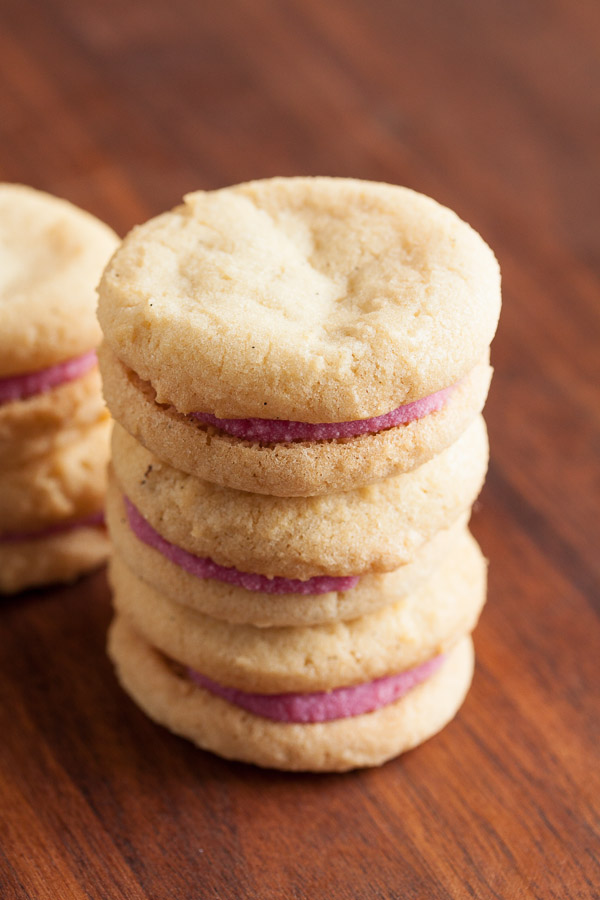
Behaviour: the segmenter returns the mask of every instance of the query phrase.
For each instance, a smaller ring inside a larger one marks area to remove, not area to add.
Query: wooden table
[[[141,900],[413,898],[599,898],[598,626],[600,397],[598,212],[600,8],[595,0],[448,0],[230,0],[97,0],[2,0],[0,36],[0,177],[50,190],[88,208],[121,231],[176,203],[184,192],[275,174],[337,174],[408,184],[451,206],[483,233],[498,255],[503,269],[505,306],[493,353],[496,375],[487,410],[493,453],[488,481],[472,524],[491,562],[489,603],[476,634],[478,664],[474,686],[460,715],[438,738],[380,769],[344,776],[290,776],[222,762],[151,724],[119,690],[102,648],[111,610],[103,572],[68,588],[30,594],[2,603],[0,626],[0,891],[1,900]]]

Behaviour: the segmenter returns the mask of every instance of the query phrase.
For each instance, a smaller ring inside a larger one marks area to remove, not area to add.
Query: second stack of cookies
[[[95,315],[95,288],[104,266],[119,242],[115,233],[92,215],[58,198],[22,185],[0,183],[0,594],[13,594],[28,589],[72,580],[104,563],[110,545],[102,522],[111,424],[103,402],[95,350],[101,335]]]
[[[111,573],[116,611],[109,647],[124,687],[154,719],[222,756],[288,769],[339,770],[380,763],[432,736],[456,713],[471,680],[471,633],[485,599],[485,563],[467,528],[469,510],[483,483],[487,464],[487,437],[481,415],[491,374],[487,358],[500,307],[499,272],[493,253],[472,229],[434,201],[402,188],[341,179],[272,179],[187,197],[184,205],[131,232],[105,273],[100,290],[100,318],[106,339],[99,357],[108,405],[116,421],[108,520],[116,550]]]

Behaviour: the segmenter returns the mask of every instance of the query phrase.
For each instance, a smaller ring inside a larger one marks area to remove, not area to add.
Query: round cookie
[[[105,528],[101,526],[82,526],[40,538],[2,543],[0,540],[0,594],[9,594],[44,585],[69,582],[90,571],[94,570],[105,562],[110,552],[110,541]]]
[[[270,694],[325,691],[366,682],[413,668],[442,653],[474,628],[484,603],[486,590],[486,564],[474,539],[466,534],[456,554],[448,555],[425,582],[411,594],[396,603],[350,621],[300,627],[266,628],[225,623],[168,598],[132,572],[117,554],[112,560],[109,569],[115,608],[147,642],[172,659],[225,686],[252,693]]]
[[[170,560],[157,550],[137,538],[128,523],[122,495],[113,479],[109,478],[106,506],[107,524],[118,553],[133,572],[171,600],[182,603],[202,613],[233,624],[248,624],[261,627],[313,625],[333,621],[345,621],[373,611],[384,605],[395,602],[415,590],[431,573],[447,553],[454,553],[469,537],[465,535],[466,515],[449,529],[441,531],[419,549],[413,561],[390,573],[362,575],[355,587],[344,591],[331,591],[320,595],[280,594],[276,596],[259,591],[252,591],[212,578],[198,578]]]
[[[174,406],[180,413],[209,413],[221,418],[269,418],[311,423],[347,422],[379,416],[460,382],[483,358],[495,332],[500,308],[500,277],[496,259],[486,243],[451,211],[406,188],[349,179],[323,178],[274,178],[186,196],[183,205],[131,231],[105,271],[99,289],[99,318],[107,343],[122,362],[155,389],[157,402]]]
[[[441,409],[407,423],[371,434],[333,440],[271,443],[243,440],[177,411],[173,406],[158,404],[151,384],[142,380],[119,360],[105,342],[99,352],[105,398],[113,416],[133,436],[161,459],[176,468],[211,482],[236,489],[279,496],[306,496],[345,490],[416,468],[450,445],[468,426],[484,405],[492,373],[487,361],[477,364],[454,389]]]
[[[83,430],[78,438],[67,445],[51,450],[48,454],[12,468],[0,470],[0,542],[3,536],[21,536],[24,540],[37,531],[68,520],[80,518],[103,508],[107,481],[107,465],[109,457],[111,422],[106,414],[101,421]]]
[[[84,429],[108,417],[102,398],[100,375],[97,366],[83,376],[64,383],[51,390],[20,400],[0,405],[0,468],[10,468],[49,453],[76,440]]]
[[[95,288],[103,269],[119,242],[113,231],[94,217],[63,200],[21,185],[1,183],[0,188],[0,378],[41,370],[82,354],[99,343],[100,332],[95,315]]]
[[[425,741],[439,731],[453,718],[463,701],[471,682],[474,660],[471,638],[465,638],[451,651],[438,671],[399,700],[368,714],[317,724],[291,724],[275,722],[249,713],[195,685],[161,654],[144,641],[122,617],[117,617],[110,628],[108,652],[114,662],[121,685],[152,719],[201,747],[226,758],[289,771],[340,772],[363,766],[377,766]]]
[[[487,466],[488,449],[485,425],[480,415],[454,444],[416,470],[353,491],[308,498],[282,498],[246,493],[213,485],[169,467],[137,442],[116,423],[113,438],[113,466],[119,486],[147,521],[166,540],[198,556],[209,557],[217,564],[263,575],[305,579],[320,575],[341,576],[391,571],[411,561],[422,544],[454,522],[469,508],[482,486]]]

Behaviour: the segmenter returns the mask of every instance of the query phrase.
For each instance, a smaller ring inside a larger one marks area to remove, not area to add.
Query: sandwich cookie
[[[121,426],[115,425],[113,440],[113,466],[119,489],[153,529],[170,544],[221,567],[238,569],[240,573],[299,580],[321,577],[355,577],[369,573],[390,572],[413,560],[419,547],[464,514],[479,493],[486,472],[488,451],[484,420],[479,416],[454,444],[416,470],[352,491],[307,498],[280,498],[237,491],[202,481],[168,466],[135,441]]]
[[[111,561],[110,574],[115,608],[146,641],[169,658],[218,684],[247,693],[267,694],[321,692],[368,682],[415,668],[440,655],[474,628],[485,600],[486,582],[486,564],[475,541],[466,533],[457,553],[447,557],[425,582],[411,594],[396,603],[350,621],[300,627],[266,628],[225,623],[167,598],[132,572],[117,554]]]
[[[133,230],[106,269],[99,290],[99,316],[108,348],[102,356],[108,402],[128,429],[164,460],[193,474],[236,488],[279,495],[304,496],[350,488],[416,467],[451,443],[481,409],[490,379],[486,355],[496,327],[500,305],[499,270],[493,253],[476,233],[449,210],[405,188],[346,179],[294,178],[266,180],[187,196],[183,205]]]
[[[21,185],[0,184],[0,468],[11,468],[74,441],[80,431],[106,418],[103,406],[95,350],[101,336],[95,313],[95,288],[103,268],[119,241],[112,230],[89,214],[62,200]]]
[[[6,593],[53,581],[69,580],[100,563],[107,556],[108,540],[101,520],[105,492],[110,430],[109,417],[103,403],[95,349],[101,336],[95,313],[95,288],[103,268],[119,241],[113,231],[90,215],[64,201],[20,185],[0,184],[0,567],[0,591]]]
[[[168,544],[125,500],[114,480],[109,480],[106,508],[107,523],[119,556],[135,574],[173,601],[182,603],[210,616],[234,624],[248,624],[260,627],[311,625],[352,619],[399,600],[416,589],[448,553],[457,553],[468,537],[465,532],[466,516],[461,517],[451,528],[440,532],[420,547],[412,561],[389,573],[361,575],[345,589],[341,589],[337,579],[329,590],[325,577],[319,581],[323,593],[307,593],[306,588],[311,582],[297,582],[297,592],[277,590],[281,580],[271,579],[267,586],[261,581],[235,579],[235,571],[227,573],[229,579],[224,581],[221,570],[207,572],[207,567],[194,555]]]
[[[386,685],[368,683],[331,702],[331,695],[304,696],[299,704],[297,695],[280,697],[266,708],[264,699],[255,695],[242,696],[223,691],[222,686],[211,684],[192,671],[175,663],[142,638],[124,617],[116,616],[109,633],[109,651],[122,686],[151,718],[201,747],[226,758],[289,771],[339,772],[366,766],[377,766],[423,742],[438,732],[453,718],[463,701],[471,681],[474,661],[471,638],[466,637],[444,655],[415,673]],[[338,718],[327,718],[321,713],[321,721],[294,721],[289,712],[300,706],[305,720],[316,710],[332,714],[331,705]],[[270,713],[270,717],[249,711],[249,706]]]
[[[218,421],[213,417],[179,413],[172,405],[156,403],[156,394],[150,382],[144,382],[115,356],[105,343],[99,352],[105,398],[113,416],[129,433],[161,459],[180,470],[220,485],[241,490],[278,496],[307,496],[346,490],[416,468],[443,450],[459,437],[484,406],[492,373],[487,361],[479,364],[455,387],[435,400],[431,406],[410,404],[414,410],[406,412],[406,421],[372,432],[368,430],[356,435],[327,437],[320,439],[283,439],[291,434],[282,429],[279,441],[271,440],[262,420],[255,420],[258,429],[244,433],[242,425],[253,420]],[[220,425],[238,432],[228,434]]]

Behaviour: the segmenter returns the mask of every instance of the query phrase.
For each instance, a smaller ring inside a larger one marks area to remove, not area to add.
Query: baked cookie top
[[[173,404],[180,412],[207,412],[223,418],[277,418],[314,423],[348,421],[377,416],[457,382],[481,359],[495,332],[500,308],[500,274],[495,256],[479,235],[456,215],[429,198],[402,187],[348,179],[301,177],[255,181],[211,192],[187,194],[182,205],[131,231],[107,268],[100,284],[99,318],[107,340],[117,356],[155,389],[158,402]]]
[[[44,369],[68,358],[79,356],[99,343],[100,333],[95,315],[96,300],[95,289],[103,268],[118,244],[118,238],[110,228],[88,213],[63,200],[22,185],[0,183],[0,378]]]

